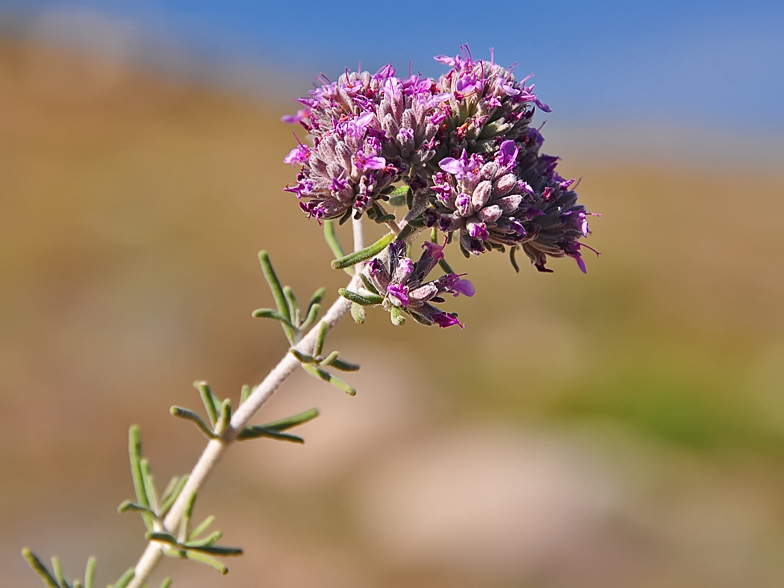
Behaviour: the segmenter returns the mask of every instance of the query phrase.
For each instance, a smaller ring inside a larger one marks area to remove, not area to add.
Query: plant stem
[[[287,378],[299,367],[300,363],[292,354],[287,352],[277,365],[252,392],[245,402],[238,407],[222,437],[209,442],[192,471],[185,485],[164,520],[165,529],[169,532],[177,527],[192,495],[200,489],[226,450],[234,441],[237,435],[249,422],[253,416]],[[330,330],[350,311],[351,301],[339,296],[329,309],[322,320],[312,327],[296,347],[301,353],[312,354],[323,321]],[[141,588],[164,555],[160,543],[151,541],[135,566],[135,575],[127,588]],[[362,219],[353,221],[354,251],[363,249]],[[355,292],[361,283],[359,276],[354,276],[346,287]]]
[[[365,248],[364,241],[362,222],[362,218],[357,219],[353,217],[352,222],[353,239],[354,249],[355,252]]]

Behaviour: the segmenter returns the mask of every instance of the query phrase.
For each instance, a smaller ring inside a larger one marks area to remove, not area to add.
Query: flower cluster
[[[512,71],[489,61],[475,59],[466,46],[456,57],[436,56],[436,61],[451,68],[437,80],[415,75],[400,78],[389,64],[375,73],[346,71],[335,83],[322,77],[320,85],[299,101],[305,108],[283,121],[300,123],[312,139],[312,146],[299,143],[283,161],[301,166],[295,185],[285,188],[296,195],[304,212],[318,220],[358,218],[364,214],[380,222],[396,217],[383,207],[397,188],[405,187],[413,193],[403,223],[419,229],[427,228],[444,233],[445,243],[455,242],[466,257],[493,250],[508,251],[516,269],[515,251],[522,250],[539,271],[548,272],[547,257],[572,257],[585,272],[581,240],[589,235],[586,209],[577,202],[574,180],[566,180],[556,172],[557,158],[540,152],[544,138],[531,124],[535,111],[551,112],[526,83],[528,78],[518,81]],[[399,308],[429,324],[453,324],[429,304],[421,307],[419,298],[394,297],[395,287],[419,288],[424,275],[417,284],[394,277],[411,260],[393,268],[371,265],[369,272],[375,272],[387,309]],[[430,282],[429,289],[445,288],[450,279]],[[400,252],[388,253],[388,263],[395,263]],[[425,256],[429,264],[435,255]]]
[[[413,76],[402,80],[394,76],[395,70],[386,65],[375,74],[347,72],[335,82],[329,82],[311,91],[311,97],[299,99],[306,107],[296,115],[283,118],[288,122],[300,122],[313,138],[313,149],[301,144],[284,159],[286,163],[303,164],[295,186],[286,189],[297,195],[305,212],[318,219],[348,218],[352,212],[360,214],[368,210],[394,182],[403,181],[410,183],[412,178],[419,177],[421,187],[427,186],[426,175],[420,170],[435,154],[436,134],[445,115],[436,107],[448,97],[434,92],[433,80]]]
[[[447,273],[434,280],[425,283],[425,279],[443,257],[443,247],[430,242],[423,243],[424,250],[418,261],[414,262],[406,255],[406,244],[401,241],[393,241],[388,248],[385,258],[376,258],[367,263],[367,286],[370,291],[383,297],[382,306],[392,314],[393,322],[400,323],[400,311],[407,313],[418,322],[427,325],[438,324],[441,328],[457,324],[462,328],[455,313],[447,313],[436,308],[433,304],[445,302],[440,294],[447,292],[457,296],[461,294],[469,297],[476,293],[471,282],[453,273]]]

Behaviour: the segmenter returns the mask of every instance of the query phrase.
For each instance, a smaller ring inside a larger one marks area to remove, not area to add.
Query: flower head
[[[463,46],[461,55],[455,57],[437,56],[436,61],[450,65],[451,69],[438,80],[438,90],[449,97],[450,116],[447,123],[448,128],[439,153],[445,156],[455,156],[465,148],[474,153],[495,152],[503,140],[514,140],[526,131],[537,107],[544,112],[550,112],[550,108],[539,100],[533,92],[533,86],[525,86],[527,78],[518,82],[511,69],[505,69],[492,61],[475,60],[467,46]]]
[[[385,258],[375,258],[368,263],[365,271],[370,284],[384,298],[383,307],[394,314],[403,311],[410,315],[418,322],[428,325],[436,324],[444,328],[456,324],[463,328],[455,313],[445,313],[432,304],[445,302],[441,295],[444,291],[457,295],[473,296],[474,288],[470,281],[452,273],[445,274],[435,280],[424,282],[425,279],[443,257],[443,247],[427,242],[423,245],[424,251],[418,261],[414,262],[406,256],[406,244],[395,240],[387,249]]]
[[[579,241],[589,235],[587,217],[592,214],[587,212],[584,206],[577,203],[578,194],[571,188],[575,185],[575,180],[566,180],[556,170],[559,158],[537,153],[542,143],[539,136],[536,141],[536,149],[530,151],[518,167],[532,192],[527,198],[528,206],[526,211],[519,210],[516,216],[526,230],[527,239],[519,244],[523,250],[537,269],[544,272],[552,271],[545,267],[547,257],[561,257],[568,256],[575,259],[581,271],[586,272],[586,267],[581,255],[581,247],[587,247]]]
[[[435,194],[431,208],[426,213],[426,223],[448,233],[458,230],[460,247],[467,253],[479,254],[498,245],[516,246],[528,237],[525,228],[518,218],[519,214],[530,205],[527,197],[532,191],[529,185],[519,179],[515,172],[518,149],[513,140],[503,141],[494,158],[477,154],[468,156],[465,149],[460,159],[445,158],[439,164],[442,171],[434,176],[433,190]]]
[[[284,120],[302,125],[309,134],[313,145],[298,144],[283,161],[301,166],[296,184],[285,189],[296,194],[305,213],[320,219],[359,217],[365,212],[380,222],[396,218],[380,206],[394,194],[393,206],[408,206],[404,221],[417,229],[426,226],[447,234],[446,243],[455,236],[464,255],[477,255],[490,250],[523,249],[538,270],[546,272],[547,257],[573,257],[584,272],[581,240],[589,235],[586,209],[577,202],[574,180],[566,180],[555,171],[559,158],[541,153],[544,138],[530,123],[536,110],[550,113],[550,108],[538,99],[527,78],[518,81],[511,68],[504,68],[493,62],[474,58],[466,45],[456,57],[439,56],[435,59],[451,68],[437,80],[415,75],[399,78],[390,64],[373,73],[348,71],[334,82],[323,77],[307,98],[298,99],[304,107]],[[410,279],[390,274],[382,292],[388,307],[416,311]],[[374,262],[373,271],[383,276],[381,264],[396,264],[395,272],[432,262],[433,255],[426,253],[416,264],[392,250],[384,262]],[[429,306],[417,315],[435,323]],[[424,287],[424,274],[413,289]],[[446,281],[437,287],[447,288]]]
[[[300,145],[285,158],[284,162],[303,165],[295,185],[286,189],[304,201],[299,205],[310,215],[320,219],[337,218],[354,212],[357,216],[369,209],[392,183],[413,178],[434,155],[435,135],[440,123],[437,116],[439,104],[447,99],[435,91],[435,81],[415,76],[400,80],[391,66],[385,66],[373,75],[368,72],[347,72],[334,82],[323,79],[324,83],[310,92],[310,97],[299,99],[307,108],[283,119],[290,122],[300,122],[312,137],[314,149]]]

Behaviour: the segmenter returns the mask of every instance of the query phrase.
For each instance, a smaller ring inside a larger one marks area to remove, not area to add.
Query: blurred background
[[[205,378],[219,395],[237,398],[242,383],[256,384],[288,348],[276,325],[251,318],[252,309],[273,304],[255,257],[267,248],[282,279],[304,299],[324,284],[332,300],[346,276],[329,268],[331,256],[317,228],[282,189],[296,174],[281,161],[294,144],[292,128],[278,122],[321,71],[334,80],[346,67],[374,70],[387,62],[435,77],[445,70],[431,56],[454,53],[467,41],[475,56],[516,66],[520,78],[534,71],[538,95],[554,109],[544,118],[545,151],[563,156],[562,175],[581,178],[580,199],[596,217],[588,244],[603,252],[583,276],[571,260],[556,260],[547,276],[525,265],[516,275],[502,254],[453,262],[477,285],[476,297],[451,301],[466,329],[393,328],[383,311],[371,311],[364,327],[344,321],[327,342],[363,369],[347,378],[360,392],[353,399],[300,373],[287,382],[255,420],[260,423],[317,406],[323,415],[301,429],[304,447],[260,440],[233,448],[197,502],[197,516],[215,513],[226,544],[246,548],[225,579],[195,563],[166,560],[157,577],[173,573],[176,586],[392,587],[767,587],[784,584],[784,243],[779,225],[784,152],[784,3],[662,2],[424,3],[148,1],[56,2],[0,2],[0,565],[6,586],[38,586],[18,551],[27,544],[44,557],[59,553],[68,575],[80,574],[88,554],[98,555],[98,586],[113,581],[139,557],[144,545],[139,517],[114,510],[133,493],[127,462],[127,427],[137,422],[159,481],[190,470],[204,443],[194,428],[167,415],[170,405],[199,406],[191,381]]]

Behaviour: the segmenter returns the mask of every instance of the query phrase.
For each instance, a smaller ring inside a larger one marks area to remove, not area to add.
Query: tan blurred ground
[[[581,200],[601,214],[589,243],[604,253],[583,277],[569,260],[553,264],[555,275],[540,275],[527,266],[516,276],[503,256],[454,261],[475,281],[477,297],[453,301],[467,329],[429,330],[413,324],[395,330],[380,310],[362,327],[344,323],[328,342],[364,368],[350,379],[360,391],[354,400],[305,376],[296,377],[271,401],[263,421],[318,405],[323,416],[301,430],[308,442],[303,448],[263,441],[234,449],[201,497],[197,511],[216,514],[227,544],[246,548],[226,579],[191,562],[166,562],[178,586],[399,587],[768,587],[784,583],[784,241],[779,230],[782,170],[729,159],[718,166],[637,159],[574,144],[563,173],[582,177]],[[193,379],[208,379],[219,394],[236,396],[242,383],[256,383],[287,349],[276,326],[250,318],[252,309],[271,304],[254,254],[268,248],[282,278],[304,298],[323,284],[334,294],[345,276],[328,268],[330,256],[316,228],[281,189],[295,174],[280,162],[292,145],[291,128],[277,122],[289,105],[271,105],[108,63],[19,42],[0,42],[0,404],[0,552],[5,586],[37,586],[18,552],[24,544],[46,556],[58,553],[70,575],[78,572],[91,552],[99,557],[98,585],[112,581],[138,557],[143,545],[140,521],[113,509],[133,492],[126,464],[126,427],[138,422],[159,480],[189,470],[202,445],[194,429],[167,416],[170,404],[197,407]]]

